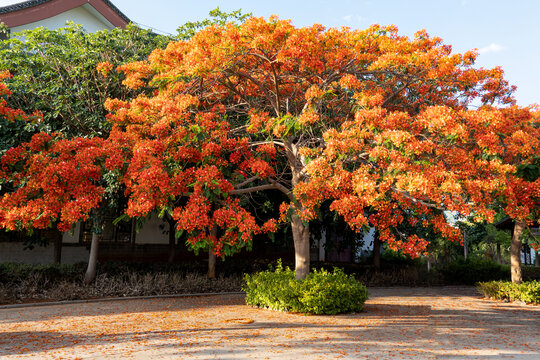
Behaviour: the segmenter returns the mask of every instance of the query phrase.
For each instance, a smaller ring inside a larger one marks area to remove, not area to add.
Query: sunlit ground
[[[474,359],[491,358],[540,359],[540,307],[484,300],[479,297],[473,288],[446,287],[442,288],[372,288],[363,313],[350,315],[328,316],[309,316],[256,309],[243,305],[243,295],[234,295],[188,298],[117,301],[0,310],[0,358],[12,359],[27,358],[52,359],[106,359],[110,358],[143,359],[149,358],[194,359],[356,359],[360,358],[381,359],[409,358],[426,359]]]

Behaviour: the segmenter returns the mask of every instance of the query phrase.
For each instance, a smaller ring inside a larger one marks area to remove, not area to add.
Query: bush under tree
[[[299,280],[295,278],[295,272],[288,267],[283,268],[279,261],[275,269],[253,274],[246,274],[244,278],[245,282],[242,288],[246,293],[246,304],[255,306],[284,311],[322,315],[331,315],[341,313],[359,312],[363,310],[363,305],[368,297],[367,289],[351,275],[347,275],[341,269],[335,268],[332,272],[322,269],[313,271],[304,279]]]

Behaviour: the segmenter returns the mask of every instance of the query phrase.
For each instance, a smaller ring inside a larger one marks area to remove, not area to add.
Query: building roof
[[[51,17],[83,5],[88,4],[103,16],[107,20],[116,27],[125,27],[131,20],[124,14],[109,0],[41,0],[11,1],[7,0],[8,5],[0,7],[0,21],[4,23],[8,28],[18,26],[24,25]]]
[[[505,218],[501,220],[494,224],[495,227],[500,230],[513,230],[514,226],[514,220],[509,217],[505,217]]]
[[[505,217],[505,218],[498,222],[494,224],[495,227],[500,230],[511,230],[511,232],[514,228],[514,220],[509,217]],[[530,227],[529,229],[531,234],[535,237],[540,237],[540,229],[537,227]]]

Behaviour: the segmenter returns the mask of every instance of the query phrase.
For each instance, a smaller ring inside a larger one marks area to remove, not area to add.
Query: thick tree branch
[[[248,127],[248,125],[242,125],[244,126],[240,126],[236,128],[229,130],[229,133],[232,134],[241,132],[247,129]]]
[[[264,95],[271,104],[277,116],[279,116],[279,108],[278,108],[276,103],[275,102],[272,98],[267,88],[259,81],[254,78],[249,74],[240,70],[233,71],[229,70],[229,73],[233,75],[237,75],[249,80],[259,87],[259,88],[264,94]]]
[[[229,193],[232,195],[237,195],[244,194],[273,189],[279,190],[287,196],[289,200],[294,201],[291,190],[282,184],[271,178],[269,178],[270,184],[266,184],[247,188],[237,188]],[[246,185],[244,183],[238,185]]]
[[[278,110],[279,112],[280,110],[281,104],[279,92],[279,87],[278,76],[274,65],[273,62],[270,62],[270,65],[273,73],[275,90],[276,96],[276,101]],[[278,114],[276,115],[280,116],[280,114],[278,111]]]
[[[235,195],[250,193],[260,191],[272,189],[277,189],[277,187],[273,184],[266,184],[264,185],[256,186],[248,188],[238,189],[236,189],[230,192],[230,194]]]
[[[271,178],[269,178],[269,180],[274,186],[288,197],[290,201],[294,201],[294,198],[292,194],[292,191],[286,187],[282,184],[278,182]]]
[[[399,94],[409,86],[411,84],[408,82],[405,84],[396,91],[391,95],[383,102],[382,107],[384,107],[391,101]]]
[[[235,187],[236,189],[241,188],[246,185],[258,179],[260,177],[257,175],[255,175],[247,179],[241,183],[237,184]]]
[[[435,204],[420,200],[410,195],[408,192],[392,187],[391,189],[396,192],[401,194],[404,197],[410,200],[414,203],[416,204],[420,204],[427,207],[432,208],[443,211],[448,210]]]
[[[283,142],[275,140],[271,140],[273,141],[264,141],[254,142],[249,145],[251,146],[255,146],[269,144],[274,144],[285,148],[285,144]]]

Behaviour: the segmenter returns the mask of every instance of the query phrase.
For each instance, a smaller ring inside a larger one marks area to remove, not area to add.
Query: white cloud
[[[502,51],[506,49],[501,45],[495,43],[491,43],[491,44],[485,47],[480,48],[478,51],[481,54],[493,53],[497,53]]]
[[[343,16],[342,19],[343,20],[348,23],[354,23],[359,24],[367,22],[368,19],[363,17],[359,15],[345,15],[347,16]]]

